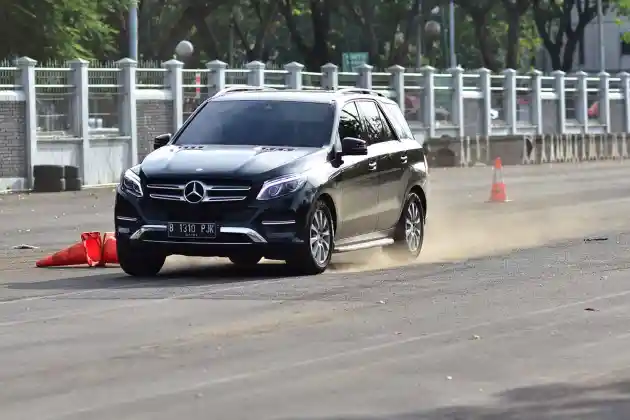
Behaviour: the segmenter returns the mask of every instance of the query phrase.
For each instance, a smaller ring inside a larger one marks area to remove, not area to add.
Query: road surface
[[[111,231],[113,191],[105,189],[63,194],[0,195],[0,372],[0,418],[50,420],[275,419],[279,420],[422,419],[630,419],[630,221],[630,165],[618,162],[533,166],[505,168],[509,204],[488,204],[491,168],[433,170],[426,247],[419,264],[396,268],[376,251],[339,256],[330,272],[313,277],[289,277],[282,264],[266,263],[251,271],[239,271],[221,260],[170,258],[162,276],[154,281],[126,278],[117,267],[101,269],[35,269],[32,264],[43,255],[77,241],[81,230]],[[13,250],[19,243],[39,246],[37,250]]]

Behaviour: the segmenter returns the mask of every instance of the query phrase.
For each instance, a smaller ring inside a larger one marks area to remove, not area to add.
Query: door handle
[[[372,171],[376,170],[377,165],[376,161],[371,161],[373,162],[369,162],[368,167],[370,171]]]
[[[401,159],[401,163],[406,164],[408,160],[408,157],[406,155],[402,155],[404,156],[401,156],[400,161]]]

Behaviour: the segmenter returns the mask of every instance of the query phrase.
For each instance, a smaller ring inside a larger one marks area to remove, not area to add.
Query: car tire
[[[80,177],[80,170],[78,166],[65,165],[63,168],[64,175],[62,176],[67,179],[75,179]]]
[[[305,275],[313,275],[322,273],[327,269],[330,263],[333,252],[334,244],[334,225],[331,212],[328,206],[323,201],[318,200],[314,206],[307,219],[306,230],[304,241],[297,249],[293,255],[286,261],[289,266],[300,274]]]
[[[81,191],[82,189],[82,180],[79,178],[66,178],[65,181],[65,191]]]
[[[49,193],[62,192],[66,189],[65,179],[61,178],[51,178],[35,177],[33,185],[33,192],[40,193]]]
[[[127,274],[134,277],[154,277],[160,272],[166,260],[166,256],[151,250],[144,246],[140,245],[132,245],[126,240],[117,240],[117,253],[119,264],[122,270]]]
[[[263,256],[256,254],[236,254],[238,255],[233,255],[229,257],[230,261],[237,266],[242,267],[251,267],[255,266],[259,263]]]
[[[60,179],[64,178],[64,167],[60,165],[33,165],[33,177],[43,179]]]
[[[399,262],[411,262],[417,259],[422,249],[424,238],[424,226],[425,218],[424,209],[420,197],[416,194],[412,192],[406,198],[401,215],[394,232],[394,244],[388,246],[383,249],[387,256],[392,259]]]

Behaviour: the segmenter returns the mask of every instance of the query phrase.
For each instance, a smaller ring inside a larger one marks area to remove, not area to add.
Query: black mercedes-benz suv
[[[228,257],[236,265],[255,265],[263,258],[285,261],[304,274],[317,274],[327,269],[333,253],[380,246],[394,258],[413,260],[419,255],[423,241],[427,207],[427,161],[423,147],[414,137],[398,105],[378,92],[353,88],[330,91],[299,91],[244,88],[228,88],[203,102],[174,135],[164,134],[154,138],[154,150],[139,164],[125,171],[117,188],[115,207],[115,227],[119,265],[129,276],[152,276],[159,273],[168,255]]]

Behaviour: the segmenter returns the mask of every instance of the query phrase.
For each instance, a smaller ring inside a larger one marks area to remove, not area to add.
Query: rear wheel
[[[299,246],[295,253],[291,258],[287,259],[287,263],[301,274],[310,275],[322,273],[326,270],[330,263],[332,255],[334,240],[334,227],[331,212],[327,205],[322,201],[318,201],[315,205],[308,220],[305,242]]]
[[[262,258],[262,256],[258,254],[239,254],[237,255],[233,255],[229,257],[230,261],[234,264],[241,267],[251,267],[256,265]]]
[[[117,240],[117,255],[120,267],[128,275],[136,277],[154,277],[161,271],[166,259],[166,255],[156,252],[145,246],[139,245],[133,245],[125,240]]]
[[[424,237],[424,211],[421,200],[418,195],[414,193],[410,193],[407,198],[400,218],[395,230],[394,237],[394,244],[384,248],[384,252],[391,258],[401,262],[410,262],[415,260],[419,255],[422,248]]]

